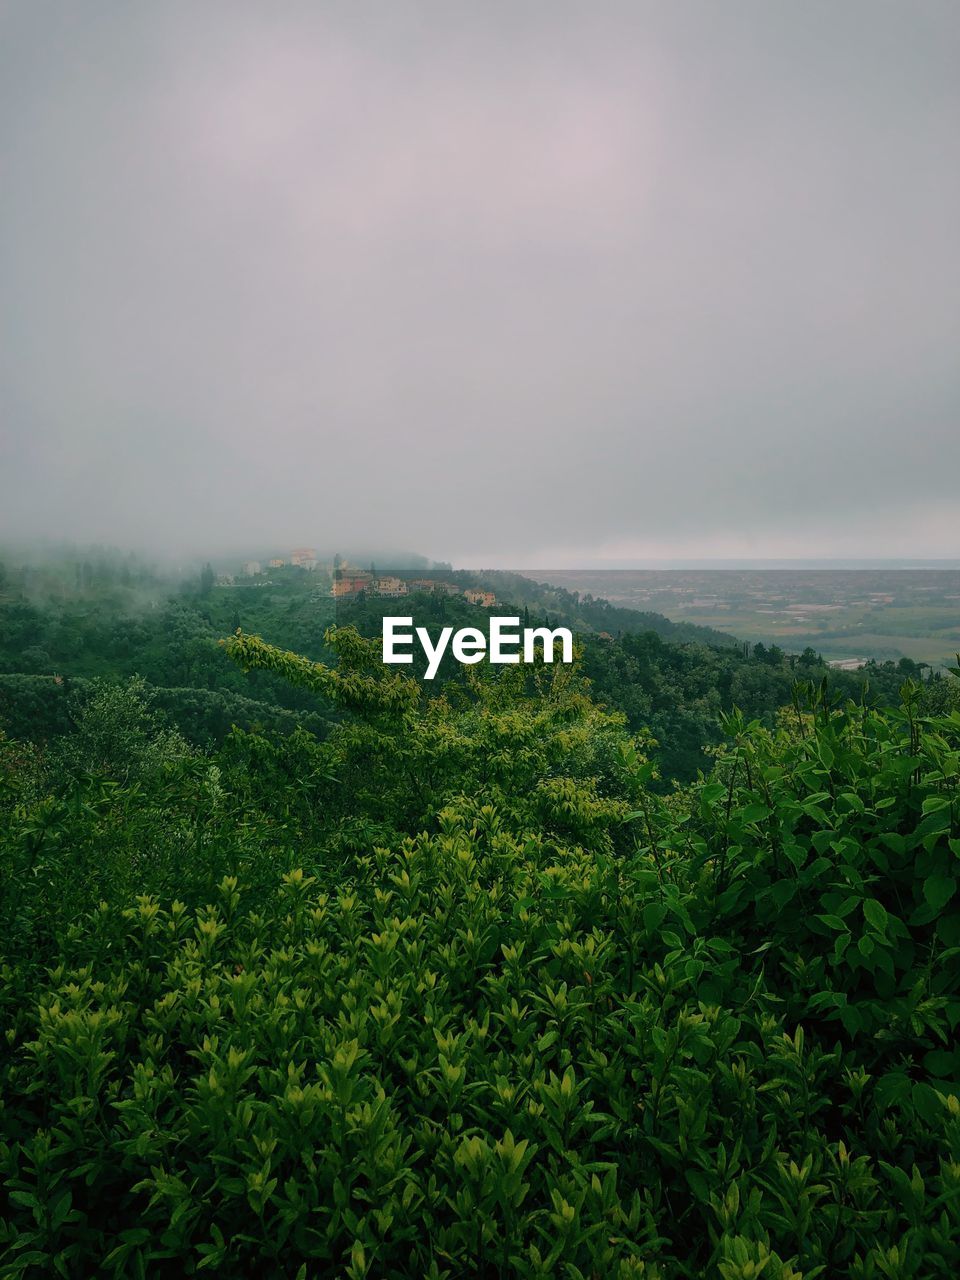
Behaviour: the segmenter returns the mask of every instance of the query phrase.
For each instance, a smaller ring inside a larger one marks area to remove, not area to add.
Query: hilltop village
[[[378,574],[374,568],[363,569],[343,564],[337,560],[332,565],[321,562],[313,548],[298,548],[290,553],[289,558],[274,557],[264,562],[257,560],[245,561],[241,568],[241,576],[247,578],[262,577],[267,571],[294,568],[309,572],[320,570],[329,572],[332,582],[329,594],[336,600],[367,598],[396,599],[412,594],[432,594],[462,597],[469,603],[485,608],[496,607],[497,601],[495,593],[485,589],[462,585],[448,578]],[[223,574],[218,577],[220,585],[230,585],[234,580],[233,575]]]
[[[441,580],[419,577],[408,579],[394,575],[378,576],[372,571],[339,568],[335,570],[331,593],[336,599],[355,598],[365,595],[388,599],[399,598],[416,593],[461,596],[470,603],[487,608],[495,606],[497,602],[494,592],[477,588],[464,588],[452,580]]]

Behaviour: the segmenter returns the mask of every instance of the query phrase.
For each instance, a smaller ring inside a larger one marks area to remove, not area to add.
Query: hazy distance
[[[76,538],[178,553],[304,544],[408,548],[455,563],[527,566],[712,558],[935,558],[960,556],[960,156],[960,7],[948,1],[825,0],[560,4],[260,3],[68,4],[7,0],[0,20],[0,540]]]

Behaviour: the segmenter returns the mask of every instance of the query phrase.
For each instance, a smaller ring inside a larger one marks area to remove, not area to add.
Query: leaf
[[[928,1052],[924,1058],[924,1066],[935,1078],[948,1079],[960,1073],[960,1051],[939,1049]]]
[[[849,932],[848,927],[842,918],[833,914],[828,913],[824,914],[818,914],[816,918],[820,920],[830,928],[839,932]]]
[[[863,912],[866,922],[879,932],[884,932],[887,924],[887,912],[881,903],[875,899],[868,898],[863,901]]]
[[[932,1087],[922,1082],[917,1082],[913,1084],[912,1097],[913,1105],[920,1116],[929,1124],[935,1124],[942,1119],[943,1109],[936,1092]]]
[[[59,1229],[70,1210],[72,1205],[72,1191],[68,1188],[66,1188],[53,1206],[50,1213],[51,1225],[54,1230]]]
[[[752,823],[760,821],[770,816],[771,810],[764,804],[755,802],[748,805],[742,810],[741,817],[745,823]]]
[[[643,909],[642,916],[645,929],[650,932],[656,932],[662,923],[667,913],[667,908],[663,903],[657,902],[646,903]]]
[[[923,888],[924,896],[929,904],[938,911],[943,908],[956,892],[957,882],[954,877],[934,873],[925,879]]]
[[[835,913],[842,918],[847,916],[856,907],[860,900],[857,895],[848,895],[835,909]]]
[[[901,1070],[895,1069],[888,1072],[877,1082],[876,1091],[877,1098],[881,1106],[887,1107],[895,1103],[903,1103],[910,1094],[911,1086],[910,1078]]]
[[[710,1191],[709,1183],[705,1175],[698,1170],[688,1168],[685,1172],[685,1177],[696,1200],[705,1205],[709,1203]]]
[[[922,812],[926,814],[941,811],[950,807],[950,801],[948,797],[940,795],[933,795],[925,798],[922,804]]]
[[[862,1031],[864,1024],[863,1016],[857,1008],[848,1006],[841,1009],[839,1014],[840,1020],[844,1028],[848,1035],[853,1036]]]
[[[919,840],[925,840],[930,836],[935,836],[950,829],[951,823],[950,811],[947,805],[927,814],[918,826],[914,834],[914,844]],[[930,841],[931,845],[937,841]]]
[[[782,910],[795,896],[797,889],[796,882],[792,880],[781,880],[771,888],[770,894],[778,909]]]
[[[807,849],[793,841],[788,839],[783,842],[783,851],[786,855],[794,867],[798,869],[802,868],[807,856]]]

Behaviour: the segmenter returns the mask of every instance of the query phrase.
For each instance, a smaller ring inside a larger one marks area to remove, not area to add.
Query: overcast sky
[[[0,537],[62,536],[178,550],[266,544],[393,545],[464,563],[555,564],[655,556],[960,556],[960,5],[954,0],[664,0],[657,2],[290,3],[0,0]]]

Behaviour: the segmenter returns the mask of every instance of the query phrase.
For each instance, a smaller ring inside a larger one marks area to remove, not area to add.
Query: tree
[[[75,702],[73,731],[58,741],[52,752],[52,762],[57,773],[70,775],[93,774],[127,782],[162,772],[164,768],[188,756],[190,749],[178,731],[165,727],[162,718],[149,707],[145,683],[137,677],[119,685],[97,680]]]

